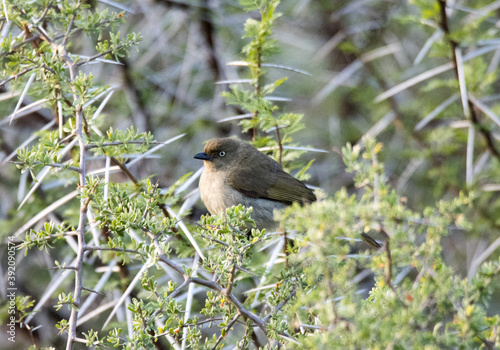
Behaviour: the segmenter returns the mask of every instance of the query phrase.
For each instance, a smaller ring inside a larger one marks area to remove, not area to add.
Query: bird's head
[[[240,160],[244,157],[245,151],[250,145],[242,141],[231,138],[216,138],[208,141],[205,145],[204,152],[196,154],[194,158],[203,160],[206,168],[210,170],[219,170],[237,165]]]

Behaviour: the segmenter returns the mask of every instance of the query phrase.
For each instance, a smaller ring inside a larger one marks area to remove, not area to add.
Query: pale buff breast
[[[274,209],[283,209],[287,205],[280,202],[259,198],[254,198],[248,197],[230,187],[227,177],[221,176],[219,172],[217,175],[205,169],[202,174],[199,182],[200,194],[202,200],[211,214],[219,214],[231,206],[241,204],[248,208],[253,207],[252,217],[255,221],[257,228],[276,229],[278,225],[273,220],[273,213]]]

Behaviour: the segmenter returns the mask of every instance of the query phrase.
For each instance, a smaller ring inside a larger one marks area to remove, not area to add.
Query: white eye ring
[[[219,156],[221,157],[224,157],[225,156],[225,152],[224,151],[220,151],[222,152],[219,152]]]

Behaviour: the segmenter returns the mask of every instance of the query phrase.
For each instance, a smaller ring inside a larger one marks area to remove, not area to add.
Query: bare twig
[[[125,252],[130,253],[139,254],[143,254],[137,250],[121,248],[115,248],[96,246],[87,246],[87,245],[83,247],[84,252],[85,251],[113,251],[125,253]]]
[[[284,248],[283,246],[285,257],[285,265],[288,269],[290,267],[289,262],[289,253],[287,247],[287,234],[286,230],[283,231],[284,243]]]
[[[111,161],[121,169],[132,182],[136,185],[138,184],[138,180],[137,179],[130,171],[127,167],[127,166],[118,161],[115,157],[110,157]]]
[[[438,0],[440,9],[440,26],[450,46],[454,67],[455,73],[457,80],[460,79],[458,59],[457,56],[457,49],[459,46],[457,42],[451,38],[451,34],[449,29],[448,20],[446,12],[446,7],[447,5],[446,0]],[[469,111],[470,119],[476,127],[477,126],[480,133],[486,141],[488,148],[495,157],[500,161],[500,152],[494,142],[494,138],[489,130],[485,126],[481,124],[478,116],[473,102],[470,97],[467,97],[467,108]]]
[[[0,58],[6,56],[13,54],[19,48],[25,45],[38,39],[40,39],[40,35],[38,34],[34,34],[20,43],[13,46],[11,51],[9,52],[4,52],[0,53]]]
[[[127,46],[125,44],[121,44],[123,45],[120,45],[116,48],[107,50],[107,51],[91,56],[84,60],[80,61],[75,64],[75,68],[78,68],[88,63],[113,52],[114,51],[120,50],[122,48]]]
[[[262,47],[260,44],[257,49],[258,50],[256,66],[256,74],[257,80],[255,83],[255,94],[258,102],[260,100],[261,96],[261,75],[262,53]],[[258,132],[258,128],[256,125],[253,129],[252,134],[253,132],[252,141],[256,142],[255,141],[257,140]],[[253,114],[253,118],[256,122],[258,120],[259,110],[257,110],[252,113]]]
[[[263,318],[263,321],[267,323],[271,317],[279,312],[296,294],[298,290],[294,290],[288,295],[286,299],[282,300],[274,309],[274,310]]]
[[[236,265],[233,258],[232,266],[227,284],[226,291],[227,294],[230,294],[232,291],[233,285],[236,269]]]
[[[186,279],[184,282],[171,293],[169,295],[170,298],[175,298],[185,287],[189,285],[189,279]]]
[[[38,165],[42,164],[45,166],[47,166],[59,168],[71,170],[76,172],[81,173],[81,168],[72,166],[68,166],[64,164],[60,163],[45,163],[37,161],[30,163],[34,165]],[[9,163],[21,165],[25,165],[26,163],[23,162],[11,161]]]
[[[22,71],[18,73],[13,75],[0,83],[0,88],[4,86],[7,83],[24,75],[37,68],[39,67],[29,67],[31,68],[27,68]]]
[[[105,296],[104,294],[95,290],[89,288],[83,287],[82,286],[82,290],[83,290],[93,293],[103,296]]]
[[[255,277],[262,277],[257,274],[249,270],[237,265],[235,265],[236,267],[236,269],[249,274]]]
[[[384,237],[385,241],[384,245],[384,249],[386,253],[387,258],[387,262],[385,266],[385,272],[384,279],[386,284],[394,291],[396,290],[392,284],[392,257],[390,247],[390,238],[388,234],[383,226],[382,225],[380,231]]]
[[[65,35],[64,36],[61,46],[66,47],[67,41],[69,37],[70,33],[73,28],[74,23],[76,16],[76,12],[71,18]],[[78,3],[75,9],[75,11],[78,9],[79,5],[79,3]]]
[[[76,331],[78,318],[78,309],[80,306],[83,287],[83,280],[82,276],[85,240],[85,225],[87,209],[90,197],[86,199],[82,196],[80,204],[80,215],[78,227],[78,250],[76,260],[74,303],[76,307],[72,308],[69,322],[68,337],[66,350],[72,350],[74,341],[77,339]],[[79,178],[79,188],[84,189],[86,186],[86,156],[84,130],[84,119],[82,106],[79,104],[75,106],[76,126],[76,136],[80,150],[80,166],[81,170]],[[71,88],[73,92],[73,102],[77,103],[80,97],[74,82],[76,78],[76,71],[72,60],[66,49],[66,44],[67,38],[72,29],[77,14],[76,9],[67,28],[66,40],[63,40],[64,45],[61,45],[61,52],[69,71]],[[76,5],[77,10],[80,5],[80,1]]]
[[[58,266],[54,267],[48,269],[55,270],[72,270],[76,271],[76,268],[72,266]]]
[[[225,336],[233,326],[241,315],[239,313],[229,322],[224,331],[221,332],[221,334],[217,340],[212,350],[215,350],[220,342]]]
[[[494,350],[497,348],[494,345],[494,343],[482,337],[478,334],[475,332],[479,340],[481,340],[481,341],[488,350]]]
[[[204,234],[200,234],[201,237],[203,238],[222,245],[224,246],[229,247],[231,246],[225,242],[219,240],[205,235]],[[203,227],[201,225],[197,224],[199,227]]]
[[[276,128],[278,144],[278,148],[279,164],[282,165],[283,147],[282,140],[280,134],[280,129],[277,123],[275,126]]]

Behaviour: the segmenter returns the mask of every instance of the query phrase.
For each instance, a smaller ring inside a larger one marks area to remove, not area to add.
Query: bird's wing
[[[275,167],[261,166],[263,167],[253,167],[240,169],[233,171],[229,177],[230,185],[235,189],[252,198],[262,198],[279,201],[289,204],[294,202],[298,202],[302,204],[311,202],[316,200],[314,193],[301,182],[279,168]]]
[[[296,202],[303,204],[312,202],[316,200],[316,197],[312,191],[308,188],[300,181],[283,171],[277,173],[276,181],[271,185],[267,191],[267,193],[270,199],[278,200],[280,201],[289,203]]]

